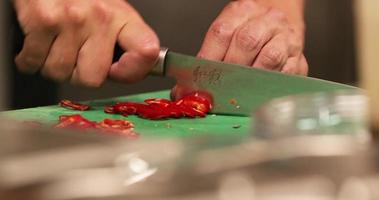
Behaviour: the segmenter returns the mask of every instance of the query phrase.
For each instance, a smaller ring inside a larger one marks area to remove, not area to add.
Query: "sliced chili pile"
[[[66,100],[61,100],[59,104],[62,107],[74,110],[85,111],[90,109],[90,106],[88,105],[82,104],[65,99]]]
[[[181,118],[186,117],[190,118],[201,117],[205,117],[207,113],[211,110],[212,106],[211,101],[207,98],[199,93],[192,93],[194,94],[188,95],[177,101],[171,101],[167,99],[155,98],[145,100],[144,103],[126,102],[121,102],[114,105],[105,107],[104,112],[111,114],[120,114],[125,116],[132,115],[136,115],[142,118],[153,120],[157,120],[171,118]]]
[[[79,130],[83,131],[92,130],[98,130],[103,133],[107,133],[121,135],[129,137],[137,137],[138,135],[133,131],[134,125],[130,122],[126,120],[122,120],[104,119],[103,121],[99,122],[91,121],[78,114],[74,114],[76,115],[63,115],[59,117],[59,122],[53,127],[55,128],[64,129],[62,128],[67,128]]]

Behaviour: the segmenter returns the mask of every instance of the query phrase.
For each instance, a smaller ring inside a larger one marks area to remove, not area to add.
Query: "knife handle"
[[[159,53],[158,57],[153,68],[150,72],[149,74],[151,75],[160,76],[165,76],[165,59],[167,54],[169,50],[169,49],[165,47],[161,47],[161,49]]]

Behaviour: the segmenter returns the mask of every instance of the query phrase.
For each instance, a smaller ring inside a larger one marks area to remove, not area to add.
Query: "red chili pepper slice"
[[[135,126],[133,124],[127,121],[121,120],[117,120],[105,119],[97,124],[97,128],[103,129],[107,129],[112,130],[112,129],[119,130],[131,129]]]
[[[71,128],[75,129],[86,130],[92,128],[94,128],[96,123],[92,121],[90,121],[77,114],[78,115],[64,115],[60,116],[59,121],[60,122],[53,127],[58,128]]]
[[[211,110],[212,106],[211,101],[206,98],[199,93],[193,93],[195,94],[185,96],[180,100],[175,103],[178,105],[182,105],[191,107],[203,113],[207,113]]]
[[[66,100],[61,100],[59,104],[62,107],[74,110],[85,111],[90,109],[90,106],[88,105],[82,104],[65,99]]]
[[[167,113],[171,116],[169,117],[176,118],[181,118],[186,116],[182,109],[178,106],[174,104],[170,105],[170,106],[166,108]]]
[[[147,100],[143,101],[149,105],[155,105],[161,107],[168,107],[173,104],[173,102],[167,99],[155,98],[151,98],[153,99],[145,99]]]
[[[185,116],[190,118],[201,117],[205,117],[206,115],[206,113],[204,113],[189,106],[181,105],[179,106],[178,106]]]
[[[126,120],[121,120],[111,119],[107,118],[97,124],[99,126],[103,128],[120,128],[127,129],[134,128],[134,124]]]
[[[114,106],[107,106],[104,108],[104,112],[110,114],[117,114],[114,109]]]
[[[124,102],[122,103],[117,103],[117,104],[113,106],[113,109],[114,113],[120,114],[125,113],[130,114],[132,115],[137,113],[139,108],[147,106],[144,104],[129,102]]]
[[[60,122],[68,120],[68,119],[76,121],[79,121],[84,119],[80,114],[76,114],[74,115],[63,115],[59,116],[59,120]]]
[[[145,107],[143,107],[139,108],[138,113],[137,113],[139,117],[145,118],[147,119],[156,120],[168,118],[170,117],[170,114],[163,109],[154,109],[153,107],[147,106]]]
[[[103,132],[108,133],[122,135],[130,137],[137,137],[138,135],[133,131],[134,125],[134,124],[126,120],[120,120],[108,119],[104,119],[104,120],[98,123],[96,127]]]

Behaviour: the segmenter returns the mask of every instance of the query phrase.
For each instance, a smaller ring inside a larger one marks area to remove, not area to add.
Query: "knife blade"
[[[266,102],[275,98],[291,95],[307,93],[322,92],[331,92],[341,90],[358,89],[351,86],[324,80],[302,76],[283,74],[283,73],[260,69],[234,64],[230,64],[202,59],[169,51],[163,48],[160,53],[158,61],[151,74],[162,76],[171,77],[176,79],[178,87],[183,88],[187,91],[199,91],[208,93],[213,98],[213,106],[212,113],[219,114],[236,115],[249,116],[253,111]]]

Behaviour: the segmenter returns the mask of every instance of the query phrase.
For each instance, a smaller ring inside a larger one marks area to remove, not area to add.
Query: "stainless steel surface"
[[[349,86],[317,79],[299,76],[287,75],[281,73],[253,68],[239,65],[229,64],[201,59],[168,51],[165,60],[164,68],[165,76],[176,78],[179,91],[186,93],[193,91],[200,91],[208,93],[213,97],[214,105],[212,112],[224,114],[242,115],[249,116],[253,109],[271,99],[288,95],[325,91],[333,91],[343,89],[356,89]]]
[[[303,95],[295,95],[276,99],[265,104],[255,113],[254,117],[253,126],[255,129],[254,133],[256,137],[275,139],[305,135],[349,135],[357,139],[367,140],[371,138],[368,128],[368,98],[362,91],[348,91],[329,93],[319,93]]]
[[[150,73],[151,75],[164,76],[165,72],[165,66],[164,68],[165,60],[168,50],[170,49],[163,47],[162,46],[158,56],[156,63],[154,67],[151,71]]]

